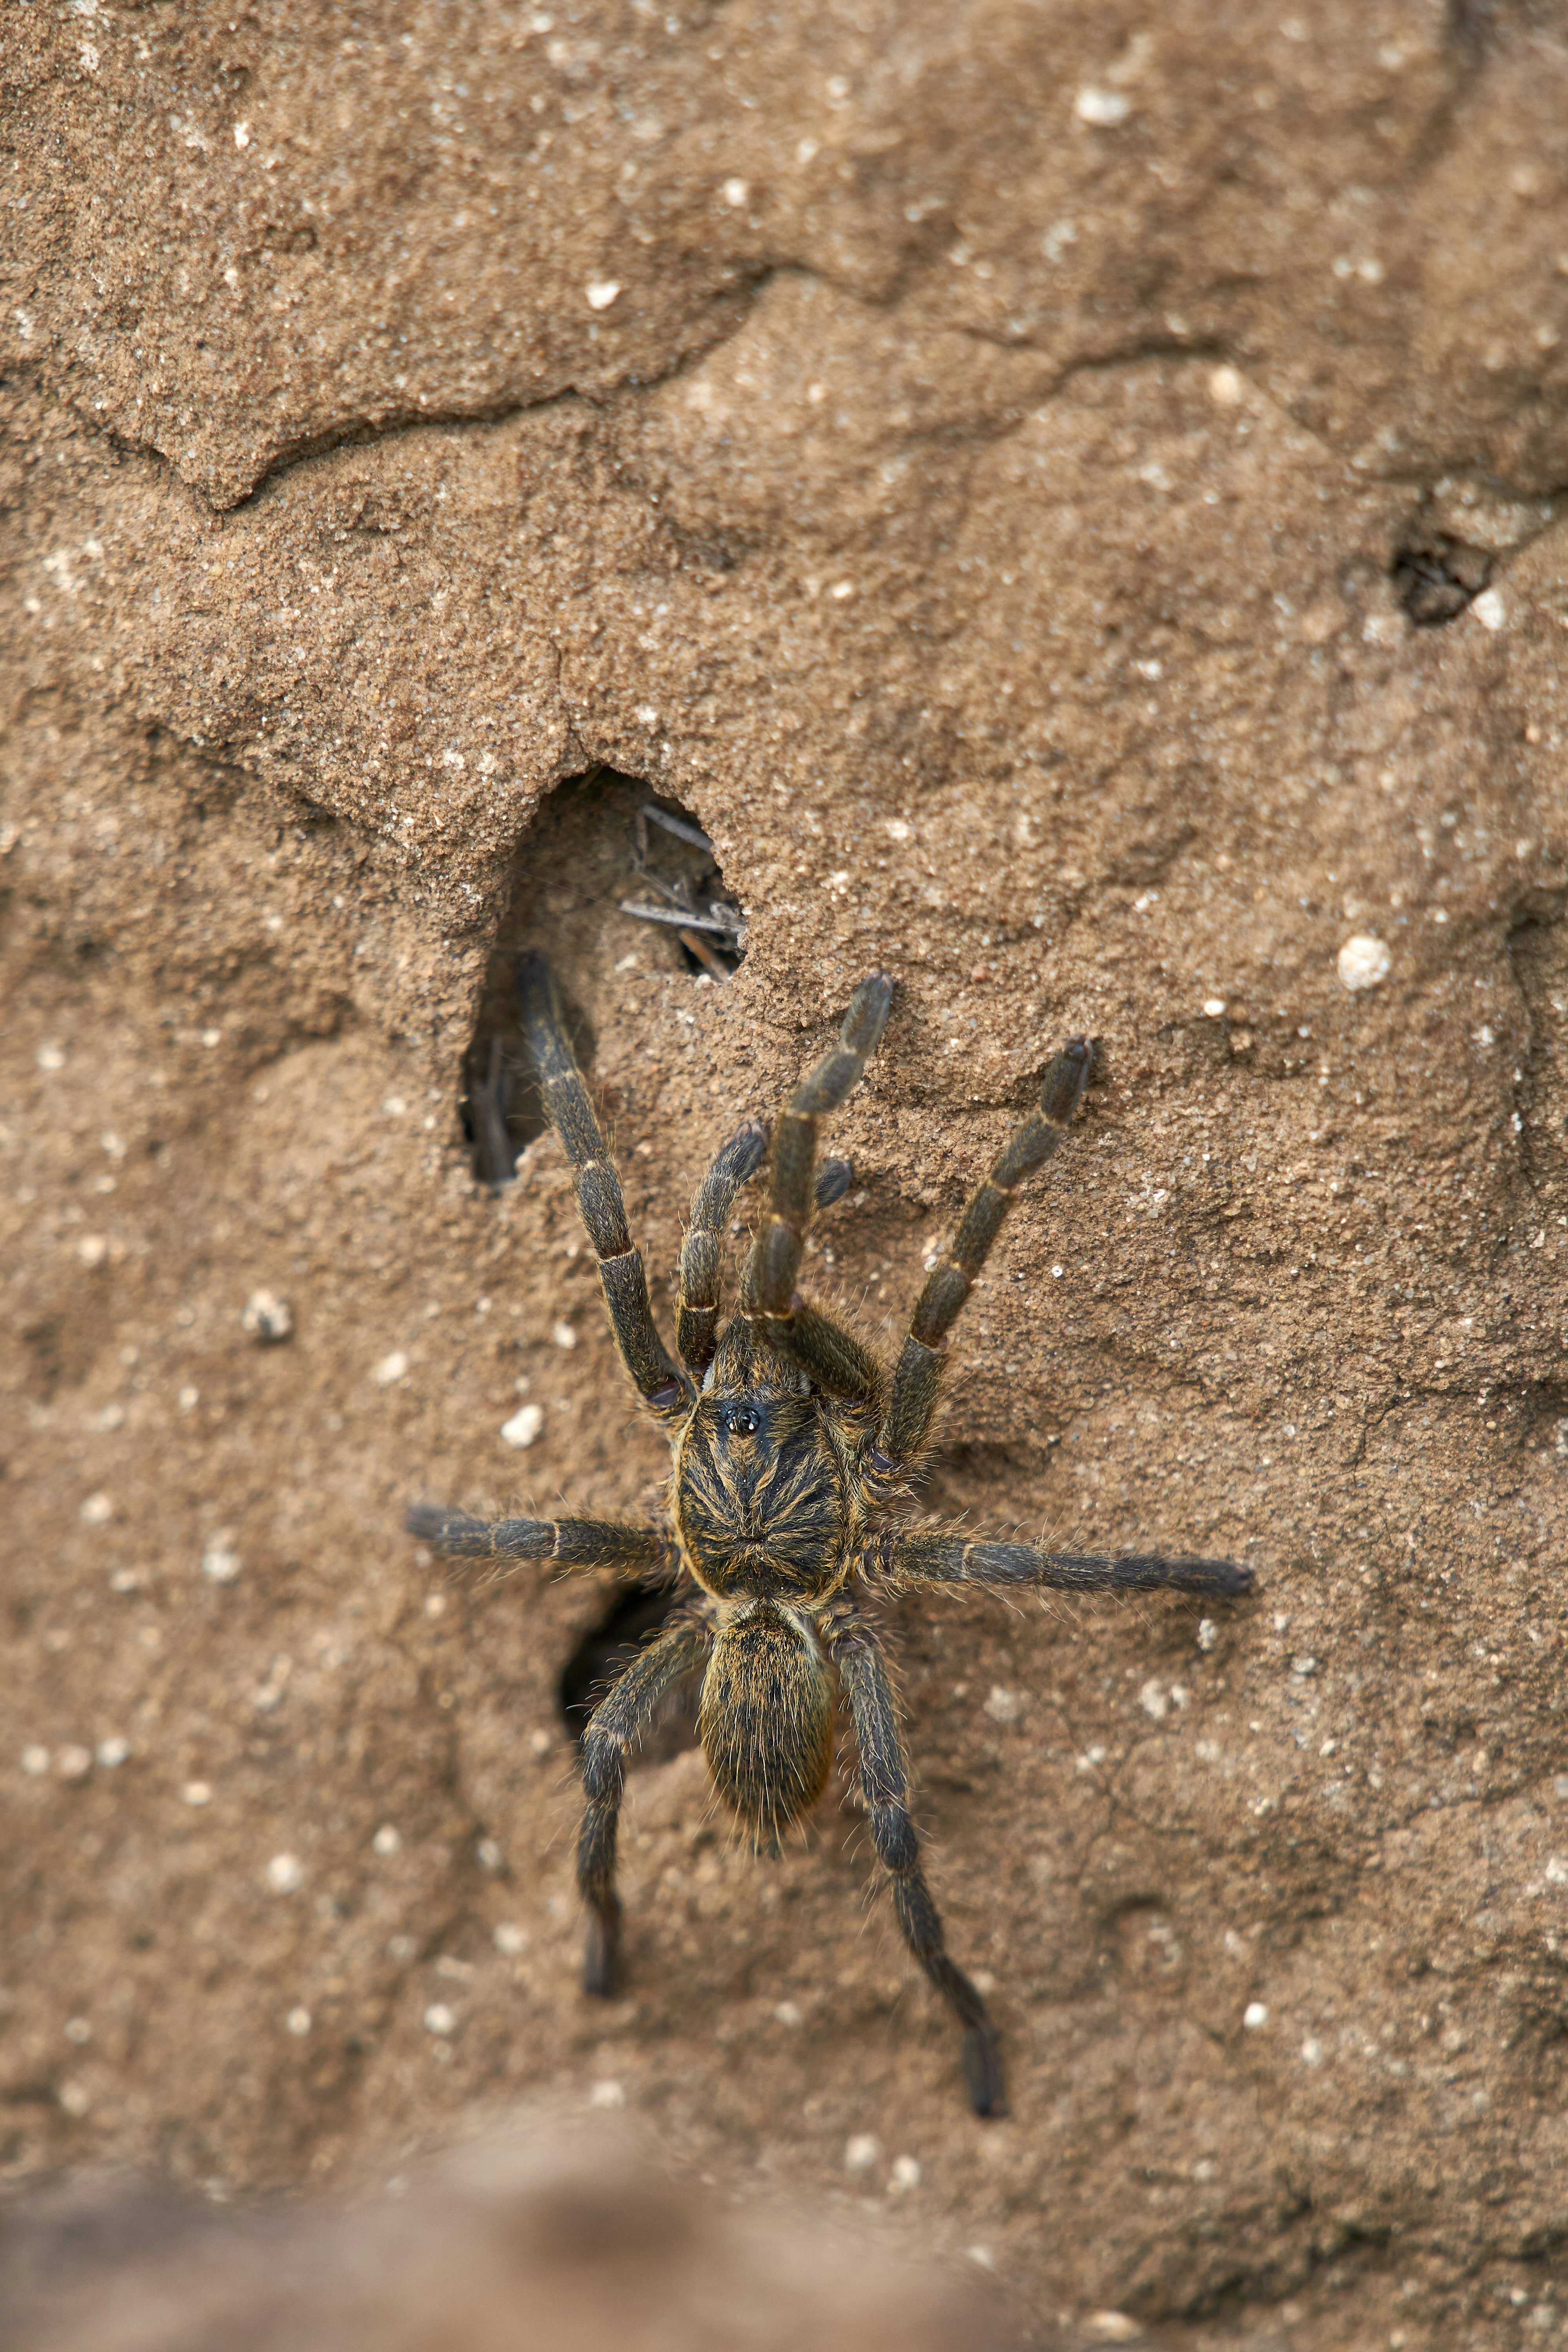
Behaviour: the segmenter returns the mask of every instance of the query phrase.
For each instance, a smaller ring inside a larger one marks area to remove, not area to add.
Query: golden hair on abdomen
[[[770,1843],[814,1805],[826,1782],[832,1757],[834,1696],[829,1668],[816,1640],[780,1612],[764,1608],[719,1633],[702,1685],[699,1723],[702,1743],[716,1789],[763,1843]]]

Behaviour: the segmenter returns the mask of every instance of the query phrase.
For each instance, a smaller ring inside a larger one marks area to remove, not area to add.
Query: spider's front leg
[[[917,1302],[908,1335],[894,1371],[889,1400],[877,1443],[887,1469],[901,1469],[918,1454],[928,1434],[935,1406],[945,1339],[985,1261],[1019,1185],[1060,1146],[1083,1095],[1092,1067],[1092,1049],[1085,1038],[1071,1040],[1049,1065],[1042,1079],[1039,1109],[1015,1132],[970,1200],[949,1253],[930,1275]]]
[[[627,1752],[647,1730],[667,1696],[705,1664],[712,1644],[712,1633],[705,1620],[691,1614],[668,1624],[623,1671],[593,1717],[583,1738],[581,1766],[586,1802],[576,1851],[578,1885],[588,1912],[583,1980],[585,1992],[605,1998],[613,1997],[618,1981],[621,1905],[615,1883],[618,1821]]]
[[[919,1861],[919,1841],[908,1808],[907,1772],[892,1684],[872,1627],[849,1604],[840,1604],[826,1628],[829,1646],[847,1696],[858,1749],[860,1780],[878,1853],[889,1874],[896,1916],[908,1948],[933,1986],[942,1994],[964,2030],[963,2067],[971,2103],[977,2116],[993,2116],[1006,2112],[998,2040],[980,1992],[947,1954],[942,1923]]]
[[[1047,1552],[1034,1546],[973,1538],[963,1528],[897,1528],[879,1542],[874,1582],[900,1589],[968,1586],[1013,1591],[1031,1587],[1073,1591],[1174,1590],[1205,1598],[1237,1598],[1253,1591],[1254,1572],[1245,1563],[1179,1554],[1081,1555]]]
[[[631,1242],[621,1188],[559,1013],[548,965],[542,956],[529,952],[519,959],[516,972],[521,1026],[533,1059],[547,1110],[572,1166],[579,1212],[595,1253],[606,1307],[619,1352],[644,1402],[668,1424],[690,1407],[692,1391],[665,1349],[653,1318],[643,1261]]]
[[[522,1517],[489,1523],[437,1505],[416,1504],[406,1508],[405,1531],[452,1559],[535,1561],[564,1569],[600,1570],[628,1577],[676,1580],[680,1564],[673,1537],[655,1527],[582,1519],[538,1520]]]

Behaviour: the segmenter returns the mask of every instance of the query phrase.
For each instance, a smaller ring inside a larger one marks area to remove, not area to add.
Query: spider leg
[[[1093,1056],[1087,1039],[1072,1039],[1049,1065],[1041,1082],[1040,1108],[1016,1131],[969,1202],[950,1251],[930,1276],[916,1304],[909,1332],[893,1374],[889,1401],[877,1446],[889,1466],[901,1467],[919,1453],[928,1433],[935,1405],[945,1339],[983,1266],[1019,1185],[1056,1150],[1066,1136],[1087,1084]]]
[[[720,1267],[723,1240],[739,1191],[761,1165],[767,1148],[767,1131],[760,1122],[747,1120],[717,1156],[694,1200],[690,1224],[683,1241],[679,1261],[679,1302],[677,1328],[678,1350],[689,1371],[699,1382],[713,1360],[717,1339]]]
[[[671,1422],[689,1408],[690,1389],[667,1352],[654,1323],[642,1259],[630,1240],[622,1192],[560,1017],[547,961],[531,952],[520,957],[516,971],[521,1025],[534,1062],[548,1113],[572,1165],[579,1211],[595,1255],[605,1301],[619,1352],[644,1402],[664,1421]]]
[[[1022,1543],[976,1540],[961,1529],[899,1528],[881,1541],[874,1580],[902,1589],[927,1586],[973,1585],[1005,1589],[1031,1587],[1079,1591],[1169,1588],[1211,1597],[1237,1597],[1253,1590],[1253,1570],[1243,1563],[1173,1554],[1082,1555],[1047,1552]]]
[[[850,1093],[880,1040],[891,998],[891,981],[880,973],[868,976],[856,990],[843,1023],[838,1044],[804,1079],[781,1116],[773,1139],[768,1213],[750,1255],[742,1289],[742,1311],[760,1324],[767,1339],[795,1358],[811,1376],[837,1394],[881,1400],[883,1377],[871,1352],[820,1312],[805,1307],[795,1292],[805,1241],[818,1194],[816,1159],[819,1125]]]
[[[542,1520],[518,1518],[490,1523],[434,1505],[410,1505],[404,1518],[406,1531],[451,1558],[472,1559],[532,1559],[564,1569],[606,1570],[626,1577],[676,1577],[679,1559],[670,1537],[658,1528],[579,1519]]]
[[[624,1670],[596,1710],[583,1738],[581,1768],[586,1802],[578,1839],[576,1879],[588,1913],[583,1978],[584,1991],[601,1997],[613,1997],[618,1978],[621,1906],[615,1884],[618,1819],[628,1750],[649,1727],[665,1697],[704,1662],[713,1641],[710,1624],[694,1614],[669,1623]]]
[[[877,1852],[889,1874],[896,1916],[908,1948],[933,1986],[943,1995],[964,2031],[963,2064],[970,2100],[978,2116],[995,2116],[1005,2111],[998,2040],[980,1992],[947,1954],[942,1923],[920,1864],[918,1838],[907,1807],[907,1774],[894,1694],[883,1655],[870,1624],[847,1606],[837,1612],[826,1628],[829,1647],[847,1691],[858,1748],[860,1779]]]

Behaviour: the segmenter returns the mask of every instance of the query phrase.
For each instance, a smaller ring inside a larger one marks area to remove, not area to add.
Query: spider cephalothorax
[[[1071,1040],[1045,1071],[1038,1110],[1014,1135],[969,1202],[952,1245],[929,1276],[891,1373],[855,1335],[800,1298],[795,1288],[812,1212],[847,1187],[843,1162],[816,1165],[819,1124],[853,1088],[883,1032],[892,984],[877,973],[856,990],[837,1045],[809,1074],[779,1118],[769,1155],[769,1207],[746,1261],[735,1318],[719,1328],[720,1250],[739,1192],[768,1153],[765,1129],[748,1120],[720,1153],[698,1193],[680,1255],[676,1366],[654,1325],[641,1258],[630,1242],[620,1188],[563,1030],[543,959],[528,955],[517,968],[521,1018],[552,1118],[570,1159],[613,1329],[627,1372],[672,1443],[669,1528],[568,1520],[485,1522],[421,1505],[408,1513],[409,1528],[456,1557],[530,1559],[671,1580],[678,1592],[670,1618],[613,1684],[584,1734],[578,1877],[588,1912],[585,1989],[608,1995],[618,1976],[620,1904],[615,1886],[616,1829],[626,1754],[678,1688],[700,1679],[700,1731],[714,1786],[763,1849],[815,1804],[828,1779],[839,1695],[852,1721],[871,1832],[907,1944],[965,2028],[964,2073],[978,2114],[1002,2110],[998,2041],[978,1990],[951,1959],[921,1864],[893,1690],[865,1601],[880,1591],[961,1585],[1096,1590],[1168,1586],[1210,1596],[1248,1591],[1251,1571],[1234,1563],[1167,1555],[1070,1556],[900,1521],[895,1510],[927,1444],[947,1334],[978,1275],[1017,1187],[1061,1142],[1089,1080],[1092,1057],[1086,1040]]]

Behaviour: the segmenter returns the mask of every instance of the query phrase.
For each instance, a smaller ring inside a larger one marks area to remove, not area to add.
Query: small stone
[[[480,1868],[492,1874],[500,1873],[505,1867],[504,1853],[498,1842],[489,1837],[482,1837],[477,1842],[475,1850],[476,1859]]]
[[[1204,1013],[1207,1018],[1215,1019],[1223,1016],[1226,1009],[1226,1000],[1215,997],[1211,997],[1205,1000],[1202,1008]]]
[[[921,2168],[918,2160],[908,2154],[899,2156],[892,2164],[889,2193],[907,2193],[920,2186],[922,2178]]]
[[[751,191],[747,181],[740,177],[730,177],[723,182],[721,193],[726,205],[732,208],[742,208],[749,200]]]
[[[266,1288],[258,1288],[251,1293],[242,1311],[241,1319],[243,1330],[263,1345],[279,1344],[292,1337],[294,1325],[291,1308],[284,1298]]]
[[[91,2040],[92,2029],[89,2021],[84,2017],[76,2016],[68,2020],[63,2029],[65,2038],[75,2046],[83,2046]]]
[[[1127,2342],[1138,2339],[1144,2333],[1141,2324],[1129,2315],[1118,2310],[1106,2309],[1089,2313],[1084,2319],[1083,2327],[1086,2334],[1100,2340]]]
[[[1217,1640],[1217,1628],[1215,1621],[1205,1618],[1200,1620],[1196,1638],[1199,1648],[1205,1653],[1212,1652]]]
[[[516,1922],[500,1922],[493,1928],[492,1938],[495,1948],[504,1956],[515,1958],[526,1948],[530,1940],[527,1930]]]
[[[213,1794],[211,1785],[204,1780],[194,1780],[184,1784],[180,1791],[182,1801],[194,1808],[203,1808],[211,1802]]]
[[[409,1359],[404,1350],[395,1349],[379,1360],[372,1368],[370,1378],[378,1386],[389,1386],[402,1380],[409,1370]]]
[[[447,2003],[436,2002],[426,2006],[423,2015],[423,2022],[426,2031],[435,2036],[447,2037],[454,2032],[457,2022],[456,2013]]]
[[[82,1265],[90,1269],[101,1266],[109,1255],[109,1244],[106,1237],[96,1234],[81,1236],[77,1244],[77,1255]]]
[[[804,2012],[799,2004],[790,2000],[784,2000],[774,2005],[773,2014],[775,2021],[788,2027],[795,2028],[804,2023]]]
[[[90,2105],[90,2097],[84,2085],[73,2080],[68,2080],[60,2084],[58,2094],[58,2103],[66,2113],[75,2118],[82,2117],[88,2113]]]
[[[626,2094],[622,2082],[613,2079],[597,2081],[592,2087],[589,2096],[589,2104],[592,2108],[611,2109],[625,2107],[626,2102]]]
[[[509,1446],[519,1449],[527,1448],[534,1443],[543,1427],[544,1414],[542,1407],[535,1402],[526,1403],[502,1425],[500,1433],[502,1442]]]
[[[1338,974],[1342,985],[1353,993],[1378,986],[1386,977],[1391,967],[1391,952],[1383,940],[1373,935],[1356,934],[1348,939],[1339,950],[1337,961]]]
[[[25,1746],[21,1752],[20,1761],[22,1771],[32,1777],[40,1777],[48,1771],[51,1760],[50,1750],[42,1745],[34,1743]]]
[[[1165,1687],[1156,1679],[1151,1678],[1142,1685],[1139,1692],[1139,1703],[1146,1714],[1155,1722],[1163,1721],[1169,1713],[1170,1700]]]
[[[55,1762],[57,1773],[61,1779],[74,1782],[85,1780],[90,1771],[93,1760],[91,1751],[82,1745],[71,1744],[61,1748],[57,1753]]]
[[[47,1073],[55,1073],[64,1068],[67,1057],[64,1049],[57,1044],[51,1042],[41,1045],[37,1050],[35,1059],[39,1070]]]
[[[563,1320],[557,1320],[552,1328],[552,1338],[555,1345],[564,1349],[574,1349],[577,1344],[577,1332],[571,1324]]]
[[[113,1507],[108,1494],[96,1492],[84,1499],[79,1508],[79,1517],[83,1524],[95,1527],[108,1524],[113,1517]]]
[[[303,2006],[296,2006],[290,2010],[286,2018],[287,2031],[295,2037],[304,2037],[310,2032],[312,2022],[311,2011]]]
[[[395,1856],[401,1849],[403,1841],[400,1832],[394,1824],[383,1824],[374,1833],[371,1842],[374,1853],[384,1859]]]
[[[1208,388],[1211,398],[1218,405],[1236,405],[1243,399],[1244,381],[1239,372],[1228,363],[1213,368],[1208,378]]]
[[[237,1580],[241,1571],[241,1559],[234,1546],[233,1531],[220,1528],[210,1538],[203,1554],[202,1573],[215,1583],[226,1584]]]
[[[880,2154],[880,2142],[875,2134],[853,2135],[846,2144],[844,2158],[845,2168],[852,2173],[858,2174],[868,2171],[876,2165]]]
[[[1093,127],[1110,128],[1120,126],[1131,111],[1131,102],[1124,93],[1086,86],[1078,91],[1074,110],[1079,120]]]
[[[1489,587],[1474,598],[1470,608],[1476,617],[1488,631],[1495,633],[1504,628],[1507,616],[1503,599],[1496,587]]]
[[[273,1856],[267,1864],[265,1874],[266,1884],[270,1893],[287,1895],[297,1891],[302,1883],[304,1873],[299,1858],[291,1853],[284,1852]]]
[[[1243,2024],[1247,2031],[1258,2031],[1267,2026],[1269,2019],[1269,2011],[1266,2004],[1257,2000],[1248,2003],[1244,2012]]]
[[[116,1769],[127,1761],[132,1752],[130,1742],[122,1737],[114,1736],[99,1742],[96,1751],[96,1759],[100,1768],[107,1769]]]
[[[984,1712],[993,1719],[1002,1724],[1012,1724],[1017,1720],[1023,1709],[1024,1700],[1019,1693],[1000,1685],[993,1685],[984,1703]]]
[[[590,308],[596,311],[602,311],[615,303],[621,290],[620,282],[610,278],[591,278],[584,288],[585,298]]]

